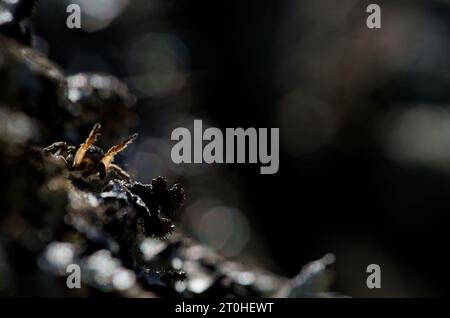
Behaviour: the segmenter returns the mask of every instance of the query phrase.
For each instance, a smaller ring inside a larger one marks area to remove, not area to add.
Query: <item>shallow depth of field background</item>
[[[443,220],[450,210],[450,41],[450,1],[439,0],[377,1],[382,9],[382,30],[369,30],[365,24],[368,1],[290,0],[219,0],[215,1],[197,0],[48,0],[41,2],[31,24],[36,36],[36,46],[70,74],[87,71],[111,73],[125,81],[138,98],[136,109],[140,116],[135,129],[141,134],[136,146],[117,159],[138,179],[146,183],[161,174],[171,182],[182,181],[189,196],[182,223],[196,238],[218,250],[222,255],[260,266],[290,277],[295,275],[303,264],[332,251],[337,257],[335,290],[354,296],[433,296],[446,294],[446,265],[440,260],[448,250],[446,239],[449,225]],[[170,159],[170,133],[176,127],[192,125],[195,118],[213,127],[280,127],[280,169],[277,175],[260,175],[258,165],[174,165]],[[382,290],[375,291],[365,288],[366,266],[373,262],[382,267]],[[66,29],[66,5],[77,2],[82,8],[82,30]]]

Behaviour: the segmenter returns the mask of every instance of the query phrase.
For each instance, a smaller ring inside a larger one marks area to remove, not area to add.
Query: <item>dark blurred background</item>
[[[148,182],[157,175],[166,176],[170,182],[182,181],[189,194],[182,225],[201,241],[211,246],[226,257],[239,259],[290,277],[295,275],[303,264],[332,251],[337,257],[335,290],[354,296],[441,296],[447,294],[446,256],[448,225],[444,218],[450,209],[450,89],[449,31],[450,1],[440,0],[376,1],[381,7],[382,29],[368,29],[366,8],[370,1],[333,0],[225,0],[210,1],[202,0],[48,0],[41,2],[31,22],[36,47],[70,74],[89,71],[110,73],[125,81],[138,98],[136,108],[140,119],[135,128],[141,134],[137,146],[118,159],[139,181]],[[202,119],[205,124],[216,127],[280,127],[280,171],[274,175],[260,175],[258,165],[174,165],[170,159],[170,133],[175,127],[191,127],[194,119]],[[82,30],[71,30],[66,27],[66,6],[71,3],[80,4],[82,11]],[[366,266],[373,263],[380,264],[382,271],[382,289],[370,291],[366,286]]]

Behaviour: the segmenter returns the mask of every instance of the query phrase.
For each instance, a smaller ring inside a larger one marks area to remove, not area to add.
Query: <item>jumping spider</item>
[[[101,125],[96,123],[85,141],[78,147],[66,144],[68,142],[56,142],[44,149],[45,152],[51,154],[65,163],[72,176],[76,177],[80,177],[84,179],[98,178],[104,182],[109,172],[113,172],[121,179],[130,183],[130,175],[113,162],[115,155],[124,150],[137,136],[137,134],[133,134],[120,143],[110,148],[106,153],[99,147],[94,144],[100,134]]]

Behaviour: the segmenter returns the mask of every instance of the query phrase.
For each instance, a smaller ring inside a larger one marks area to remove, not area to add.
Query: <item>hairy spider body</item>
[[[78,167],[72,166],[72,169],[81,169],[83,177],[88,177],[94,175],[98,172],[102,171],[101,178],[102,180],[104,177],[104,170],[100,168],[101,161],[104,156],[104,151],[99,147],[95,145],[91,145],[87,150],[81,162]]]
[[[128,182],[130,181],[130,176],[121,168],[117,165],[112,163],[116,154],[124,150],[137,136],[137,134],[132,135],[117,145],[110,148],[106,153],[99,147],[94,144],[100,134],[101,125],[96,123],[90,133],[85,142],[78,147],[69,145],[65,142],[57,142],[45,148],[44,151],[53,155],[57,158],[63,160],[72,175],[86,179],[97,177],[102,181],[106,179],[108,172],[114,172],[120,178]]]

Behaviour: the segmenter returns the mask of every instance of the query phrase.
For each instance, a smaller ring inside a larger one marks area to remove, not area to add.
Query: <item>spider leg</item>
[[[66,158],[68,154],[72,151],[74,151],[74,147],[69,145],[65,142],[56,142],[43,149],[46,154],[50,154],[55,160],[59,160],[63,162],[70,171],[73,167],[67,162]]]
[[[106,171],[110,166],[112,163],[114,159],[115,155],[124,150],[137,136],[137,134],[133,134],[119,144],[114,146],[109,149],[99,164],[100,179],[104,179],[106,175]]]
[[[69,169],[69,172],[72,168],[71,167],[66,160],[65,157],[64,157],[61,155],[56,155],[55,158],[56,160],[60,160],[61,161],[66,165],[67,169]]]
[[[79,167],[84,158],[85,155],[90,146],[95,143],[95,142],[97,138],[100,134],[99,132],[102,126],[98,123],[96,123],[90,133],[86,140],[83,144],[81,144],[76,153],[73,162],[73,166],[74,168]]]
[[[44,152],[54,154],[52,155],[57,155],[68,150],[68,146],[66,142],[56,142],[52,144],[51,145],[44,148]]]
[[[109,166],[109,170],[113,172],[121,179],[128,183],[132,180],[131,179],[130,175],[119,166],[115,164],[111,163]]]

